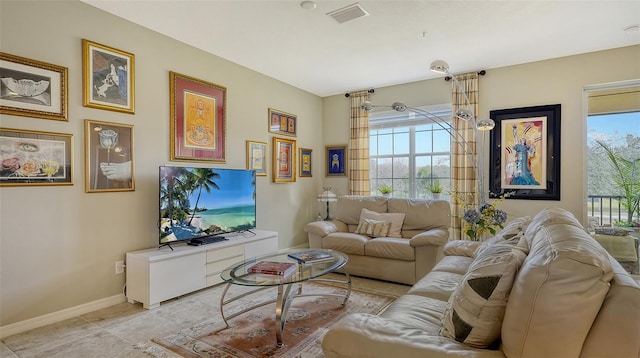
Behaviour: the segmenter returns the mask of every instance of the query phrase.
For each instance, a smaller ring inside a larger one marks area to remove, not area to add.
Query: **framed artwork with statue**
[[[490,164],[489,191],[490,197],[499,197],[505,194],[507,199],[560,200],[560,130],[561,104],[516,108],[490,111],[490,116],[497,124],[491,132],[490,143]]]
[[[325,162],[326,172],[326,176],[346,176],[347,165],[346,160],[346,155],[347,145],[336,145],[334,146],[326,146],[326,155]]]

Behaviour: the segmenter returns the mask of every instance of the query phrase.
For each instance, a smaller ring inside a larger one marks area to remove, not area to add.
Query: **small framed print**
[[[337,146],[326,146],[326,156],[325,160],[326,168],[326,176],[346,176],[346,169],[347,165],[346,160],[346,145],[339,145]]]
[[[90,120],[85,120],[85,189],[86,193],[125,191],[134,191],[135,187],[134,172],[133,133],[133,126],[130,125]]]
[[[170,154],[171,160],[180,160],[225,163],[226,156],[226,88],[218,85],[170,71],[170,111],[171,119],[170,128]]]
[[[292,114],[281,111],[275,109],[269,108],[268,112],[269,124],[269,132],[277,134],[280,134],[292,136],[297,136],[297,116]]]
[[[312,149],[306,148],[299,148],[299,177],[312,177]]]
[[[273,158],[272,162],[273,164],[272,173],[273,182],[275,183],[296,182],[296,177],[295,165],[296,161],[296,141],[288,139],[273,137]]]
[[[82,43],[83,51],[83,106],[134,114],[135,110],[135,56],[130,53],[84,39]]]
[[[68,68],[0,52],[0,113],[14,115],[40,118],[64,121],[68,121]]]
[[[257,176],[266,176],[266,157],[267,155],[266,151],[267,143],[263,142],[250,141],[246,141],[247,167],[247,169],[254,170]]]
[[[0,160],[1,164],[0,171],[0,186],[33,186],[56,185],[73,185],[73,138],[71,134],[0,128]]]

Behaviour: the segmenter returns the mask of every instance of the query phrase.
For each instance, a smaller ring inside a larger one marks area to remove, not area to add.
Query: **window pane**
[[[392,149],[393,151],[392,140],[392,135],[382,135],[378,137],[378,155],[388,155],[393,154]]]
[[[450,152],[450,141],[451,141],[449,133],[446,131],[441,129],[433,131],[433,139],[434,145],[433,152]]]
[[[370,149],[370,156],[374,156],[377,155],[378,149],[378,139],[377,135],[370,135],[369,141]],[[376,131],[372,131],[371,133],[375,132]]]
[[[378,178],[383,179],[392,178],[393,171],[392,170],[392,158],[382,158],[378,159]]]
[[[394,137],[394,155],[403,154],[408,154],[409,152],[409,146],[410,144],[409,139],[409,135],[408,131],[403,133],[395,134]]]
[[[415,138],[415,153],[427,153],[432,151],[432,146],[431,131],[425,132],[427,131],[416,131]]]

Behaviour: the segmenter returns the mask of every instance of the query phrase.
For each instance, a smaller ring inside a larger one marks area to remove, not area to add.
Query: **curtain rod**
[[[371,94],[375,92],[375,90],[374,89],[370,89],[366,91]],[[352,95],[349,93],[345,93],[345,97],[348,98]],[[360,91],[355,91],[358,92]]]
[[[476,73],[480,76],[484,76],[486,73],[486,71],[484,70],[482,70]],[[452,78],[451,76],[447,76],[443,79],[446,81],[450,81]]]

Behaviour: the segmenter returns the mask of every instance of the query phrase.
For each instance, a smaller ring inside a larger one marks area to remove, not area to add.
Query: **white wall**
[[[479,78],[479,118],[488,118],[491,110],[554,104],[561,104],[561,201],[531,200],[519,200],[509,199],[500,206],[510,214],[510,219],[525,215],[533,215],[545,207],[562,207],[570,211],[579,219],[586,220],[585,181],[586,125],[583,98],[583,90],[586,86],[635,79],[640,79],[640,45],[507,67],[488,69],[486,75]],[[370,100],[375,104],[389,105],[397,100],[409,106],[417,106],[450,103],[450,84],[442,78],[376,89]],[[349,100],[342,95],[324,98],[324,137],[327,144],[347,143],[349,134]],[[347,179],[332,178],[331,184],[337,192],[343,194],[349,192]],[[489,139],[488,133],[483,140],[485,152],[485,187],[488,187]],[[482,63],[477,63],[478,68],[482,68]]]
[[[297,145],[313,149],[315,163],[321,163],[322,143],[322,99],[316,96],[158,34],[77,1],[0,1],[0,51],[10,54],[67,67],[69,71],[69,122],[5,115],[0,116],[0,127],[68,133],[73,134],[75,184],[71,186],[15,187],[0,187],[0,302],[0,325],[4,326],[122,293],[125,277],[114,273],[114,262],[125,258],[125,252],[157,246],[158,192],[158,165],[196,165],[192,162],[170,162],[169,157],[170,115],[169,96],[169,70],[227,87],[227,164],[202,164],[211,167],[246,168],[245,140],[268,142],[268,165],[271,165],[271,134],[267,129],[269,107],[298,115]],[[135,192],[85,193],[84,139],[83,128],[85,119],[130,124],[134,125],[135,165]],[[318,215],[315,197],[321,188],[324,172],[320,165],[314,165],[312,178],[298,178],[295,183],[272,184],[270,167],[267,176],[257,178],[257,227],[261,229],[280,232],[280,247],[300,245],[308,241],[302,227]],[[82,106],[82,38],[133,53],[135,57],[136,114],[132,115]]]

